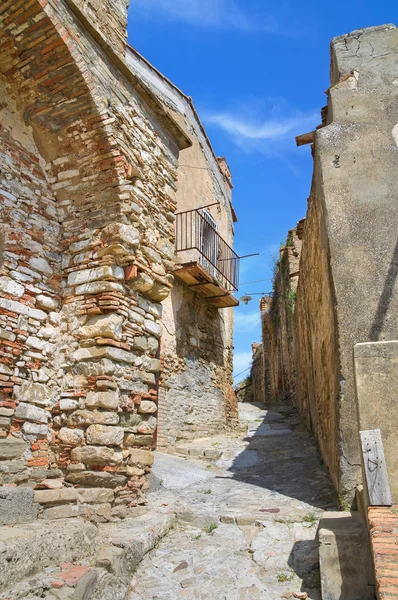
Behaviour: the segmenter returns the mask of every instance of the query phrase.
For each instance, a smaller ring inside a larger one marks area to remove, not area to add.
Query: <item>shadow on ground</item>
[[[284,406],[268,406],[249,403],[240,411],[250,413],[250,406],[257,409],[260,407],[264,409],[261,420],[257,418],[255,423],[248,422],[248,435],[245,439],[248,445],[232,459],[228,469],[236,480],[282,494],[323,510],[336,509],[336,497],[327,471],[322,462],[314,441],[306,429],[295,408]]]

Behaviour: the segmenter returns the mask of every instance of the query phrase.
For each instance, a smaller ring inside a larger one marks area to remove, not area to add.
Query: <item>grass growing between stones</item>
[[[277,578],[277,579],[279,583],[283,583],[288,582],[293,580],[294,576],[294,574],[292,573],[286,574],[288,573],[278,573]]]
[[[315,526],[317,524],[318,520],[315,514],[313,513],[308,513],[303,519],[303,523],[307,523],[309,527]]]

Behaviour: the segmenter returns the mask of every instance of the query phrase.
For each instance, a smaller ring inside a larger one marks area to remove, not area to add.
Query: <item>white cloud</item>
[[[237,375],[244,371],[241,376],[235,378],[234,383],[238,382],[242,379],[247,376],[249,372],[244,370],[251,366],[252,360],[252,352],[238,352],[234,354],[234,375]]]
[[[148,18],[165,18],[181,21],[198,26],[223,28],[230,27],[244,31],[255,31],[272,32],[276,29],[276,25],[273,19],[261,17],[244,13],[239,7],[235,0],[134,0],[131,11],[132,15],[134,19],[134,11],[139,12]]]
[[[235,330],[240,331],[251,331],[257,329],[260,323],[260,313],[259,308],[254,312],[235,312]]]
[[[261,152],[282,159],[286,150],[295,148],[295,136],[315,128],[320,120],[319,113],[314,111],[304,111],[292,108],[283,98],[261,100],[249,99],[232,110],[216,111],[203,111],[203,121],[210,127],[214,127],[220,130],[240,148],[246,152]]]

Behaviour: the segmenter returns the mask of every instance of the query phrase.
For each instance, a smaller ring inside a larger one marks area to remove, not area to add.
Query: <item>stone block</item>
[[[101,240],[108,244],[117,242],[130,247],[135,247],[139,245],[140,239],[139,231],[131,225],[120,223],[112,223],[104,228],[101,233]]]
[[[78,491],[78,498],[79,502],[87,504],[93,504],[112,503],[114,500],[114,493],[111,489],[103,488],[80,488]]]
[[[96,523],[103,523],[108,521],[111,519],[112,513],[111,514],[112,507],[110,503],[104,503],[102,504],[80,504],[79,511],[80,515],[89,520]]]
[[[47,436],[49,430],[49,426],[47,425],[39,424],[35,423],[25,422],[22,427],[22,429],[23,433],[27,435],[31,435],[43,438]]]
[[[340,512],[329,512],[324,514],[319,526],[319,549],[322,595],[323,600],[374,600],[375,593],[370,545],[368,533],[358,513]]]
[[[23,440],[19,438],[11,437],[0,439],[0,460],[10,460],[23,458],[22,457],[28,446],[27,443]]]
[[[153,287],[154,283],[154,279],[147,274],[143,272],[139,272],[137,277],[133,278],[128,281],[128,287],[133,290],[140,293],[146,293]]]
[[[130,450],[129,465],[134,465],[139,464],[145,466],[152,466],[154,462],[154,454],[150,451],[134,449],[135,450]]]
[[[22,459],[16,459],[12,460],[6,460],[0,461],[0,473],[9,474],[16,474],[24,470],[27,466],[27,462]]]
[[[151,446],[153,443],[153,436],[151,435],[136,435],[134,443],[137,446]]]
[[[67,424],[70,426],[83,426],[95,424],[110,425],[117,425],[119,422],[119,414],[111,412],[106,412],[83,410],[77,410],[68,417]]]
[[[16,337],[16,335],[10,331],[5,329],[0,328],[0,338],[9,341],[15,341]]]
[[[140,434],[146,434],[144,435],[152,434],[154,433],[157,427],[157,421],[156,417],[152,416],[147,416],[140,425],[137,429],[137,433]]]
[[[100,392],[89,392],[85,400],[85,408],[98,408],[113,409],[117,409],[119,404],[119,396],[117,391],[104,391]]]
[[[19,297],[23,296],[24,292],[24,286],[16,282],[12,279],[6,276],[2,276],[0,279],[0,291],[9,294],[13,296]]]
[[[15,389],[15,396],[18,401],[30,403],[37,404],[41,406],[49,406],[51,403],[51,390],[45,385],[41,383],[30,382],[23,382],[21,386],[17,386]],[[43,344],[46,345],[46,342]]]
[[[161,325],[155,322],[148,319],[145,319],[144,324],[145,330],[157,338],[160,338],[162,334],[162,329]]]
[[[384,450],[389,482],[393,503],[398,503],[398,461],[397,446],[398,412],[397,398],[398,386],[398,341],[359,343],[354,348],[354,361],[359,423],[359,427],[361,431],[380,429]]]
[[[98,337],[109,338],[119,340],[122,334],[123,321],[124,321],[123,317],[115,313],[111,314],[99,315],[91,318],[79,329],[78,334],[81,338],[94,338]]]
[[[29,264],[31,268],[47,275],[51,275],[53,274],[53,270],[47,260],[42,257],[35,256],[30,259]]]
[[[143,400],[140,405],[138,409],[139,413],[148,414],[152,414],[156,412],[157,412],[157,407],[156,403],[148,400]]]
[[[51,520],[69,518],[77,517],[79,514],[79,507],[74,504],[63,504],[65,505],[51,507],[44,510],[43,513],[42,518],[47,520]]]
[[[62,443],[71,446],[79,446],[84,438],[84,434],[82,430],[63,427],[58,433],[58,440]]]
[[[89,444],[109,446],[119,446],[123,443],[124,432],[123,428],[119,427],[106,426],[102,425],[94,424],[96,425],[90,425],[87,430],[87,443]]]
[[[147,340],[145,336],[136,336],[135,338],[134,336],[132,343],[132,347],[134,350],[138,350],[144,352],[148,349],[148,344]]]
[[[117,362],[124,362],[132,364],[135,360],[136,356],[132,353],[122,349],[111,346],[102,346],[104,347],[91,346],[93,347],[81,348],[74,352],[73,359],[77,362],[104,358],[108,358]]]
[[[70,472],[66,477],[67,482],[82,486],[93,487],[102,487],[113,488],[125,485],[127,478],[123,475],[117,473],[101,471],[81,471],[79,472]]]
[[[96,294],[109,291],[117,291],[125,294],[125,289],[122,284],[110,281],[94,281],[96,282],[87,283],[77,286],[75,290],[76,295]]]
[[[115,279],[124,280],[124,271],[121,267],[113,266],[103,266],[94,268],[77,271],[68,274],[68,286],[77,286],[82,284],[100,280]]]
[[[113,457],[114,453],[112,449],[104,447],[90,446],[81,446],[83,447],[74,448],[71,452],[71,460],[74,461],[79,462],[90,465],[108,465],[113,464]]]
[[[17,407],[15,413],[15,418],[20,419],[41,423],[47,423],[49,419],[49,413],[45,410],[29,404],[22,402],[20,402]]]
[[[10,525],[20,523],[29,523],[37,518],[39,508],[34,502],[34,491],[28,488],[10,488],[0,487],[0,525]]]
[[[29,317],[30,318],[35,319],[39,321],[44,321],[47,317],[46,313],[42,311],[28,306],[20,302],[9,300],[4,298],[0,298],[0,308],[4,309],[11,312]]]
[[[156,359],[152,358],[145,361],[145,367],[149,372],[154,373],[158,373],[161,369],[161,363],[159,359]]]
[[[54,311],[58,308],[58,303],[56,299],[52,297],[44,295],[45,294],[40,294],[36,296],[36,306],[46,311]]]
[[[169,295],[171,291],[169,287],[158,282],[155,282],[155,283],[151,289],[152,290],[149,290],[148,294],[151,299],[156,302],[161,302],[165,300]]]
[[[124,444],[124,445],[128,447],[134,446],[136,436],[132,433],[130,433],[130,435],[129,433],[125,439]]]
[[[68,503],[76,501],[78,496],[78,490],[73,488],[63,488],[61,489],[53,489],[39,490],[35,491],[34,496],[34,502],[40,504],[57,504]]]
[[[60,408],[62,411],[66,411],[75,410],[79,408],[79,403],[77,400],[66,398],[62,399],[61,399],[59,404]]]

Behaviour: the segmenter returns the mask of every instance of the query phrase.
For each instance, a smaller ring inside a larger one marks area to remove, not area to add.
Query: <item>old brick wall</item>
[[[0,40],[2,135],[1,229],[2,249],[0,283],[1,355],[1,413],[0,466],[2,482],[12,495],[15,486],[23,485],[25,490],[36,490],[29,517],[39,510],[46,519],[82,514],[97,521],[125,515],[128,507],[144,502],[155,440],[161,304],[172,286],[169,257],[161,248],[174,243],[174,228],[169,216],[175,209],[178,150],[189,142],[174,133],[180,129],[145,94],[140,96],[126,73],[121,74],[101,47],[88,34],[66,2],[6,2],[0,9]]]

